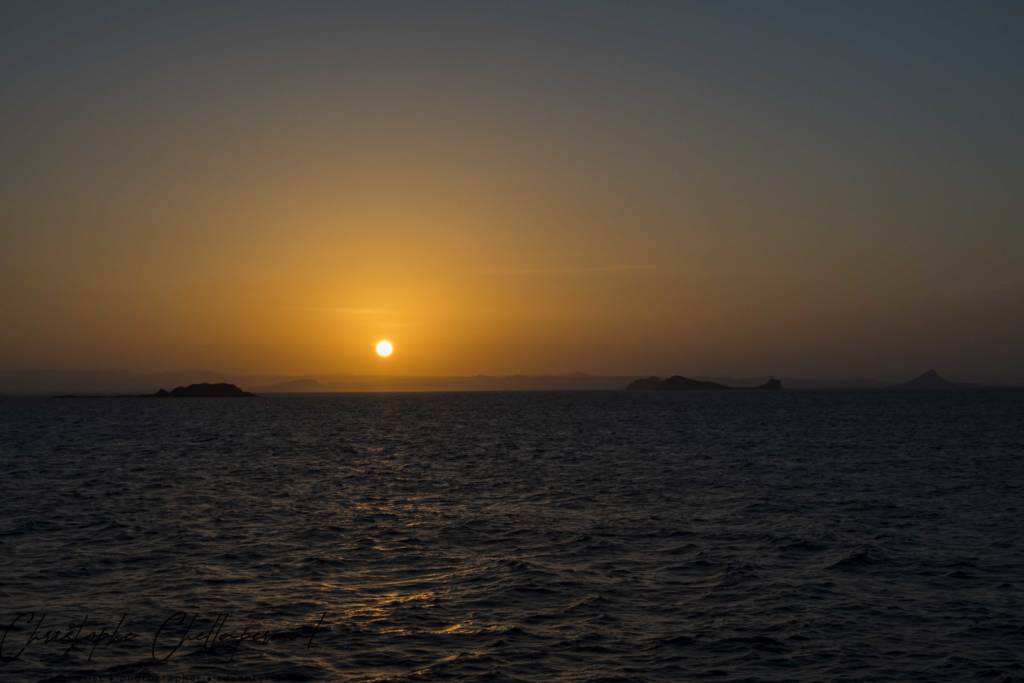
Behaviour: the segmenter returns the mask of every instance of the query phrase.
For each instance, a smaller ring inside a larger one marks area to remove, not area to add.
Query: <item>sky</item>
[[[954,379],[1024,383],[1024,4],[1017,2],[722,2],[5,2],[0,9],[0,369],[8,371],[218,371],[306,376],[334,373],[416,375],[559,373],[907,378],[933,366]],[[394,342],[395,354],[382,361],[372,347],[382,337]]]

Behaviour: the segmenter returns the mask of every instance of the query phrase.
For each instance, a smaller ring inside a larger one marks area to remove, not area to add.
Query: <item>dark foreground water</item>
[[[776,681],[1024,680],[1024,393],[621,393],[363,395],[240,399],[0,399],[0,619],[3,647],[2,680],[199,680]]]

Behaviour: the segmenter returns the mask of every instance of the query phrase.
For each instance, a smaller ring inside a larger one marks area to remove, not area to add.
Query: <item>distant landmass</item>
[[[985,385],[970,383],[954,382],[947,380],[939,375],[934,369],[931,369],[907,382],[890,387],[891,389],[902,390],[929,391],[972,390],[990,388]]]
[[[314,379],[306,378],[301,378],[270,385],[265,387],[256,387],[260,393],[282,393],[286,394],[293,393],[325,393],[330,391],[329,388]]]
[[[625,389],[632,391],[696,391],[719,390],[779,390],[783,388],[780,380],[772,378],[760,385],[749,387],[739,387],[729,386],[712,381],[687,378],[678,375],[674,375],[664,380],[654,376],[638,379],[629,384]]]
[[[662,381],[660,377],[637,379],[637,375],[588,375],[580,373],[553,375],[400,376],[396,375],[240,375],[208,370],[157,373],[5,371],[0,370],[0,395],[99,396],[137,396],[151,394],[155,387],[186,387],[191,384],[218,382],[249,388],[256,394],[310,394],[344,392],[598,391],[619,391],[636,380],[635,389],[656,390]],[[901,382],[898,375],[885,379],[826,379],[792,376],[786,374],[784,389],[842,391],[860,390],[891,391],[906,389],[928,389],[913,382]],[[746,376],[704,374],[686,379],[701,382],[710,382],[737,389],[752,389],[766,383],[766,376]],[[993,379],[987,384],[949,382],[955,389],[1024,390],[1024,374],[1019,378]]]
[[[148,396],[163,398],[194,397],[251,397],[256,395],[244,391],[234,384],[226,383],[199,383],[186,386],[180,386],[170,391],[162,389]]]

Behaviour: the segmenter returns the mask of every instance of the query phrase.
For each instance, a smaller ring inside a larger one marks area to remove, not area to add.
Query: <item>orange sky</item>
[[[702,6],[695,12],[561,9],[542,17],[524,9],[367,10],[352,18],[337,8],[302,17],[260,5],[249,13],[208,16],[200,7],[107,17],[72,9],[44,19],[25,6],[9,12],[3,66],[11,84],[1,121],[3,148],[0,369],[216,370],[268,374],[384,373],[422,375],[582,372],[899,377],[936,365],[959,377],[1024,379],[1021,201],[1014,179],[1021,177],[1021,70],[1003,69],[993,50],[958,56],[953,16],[926,35],[897,13],[880,35],[865,17],[767,15]],[[1020,51],[992,16],[973,24],[978,40]],[[371,350],[380,337],[395,341],[396,354],[383,362]],[[839,34],[821,41],[822,25]]]

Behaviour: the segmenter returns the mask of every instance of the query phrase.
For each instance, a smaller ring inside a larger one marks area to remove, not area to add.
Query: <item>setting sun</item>
[[[391,356],[393,352],[393,346],[391,342],[387,340],[381,340],[376,345],[375,349],[378,356],[384,358]]]

